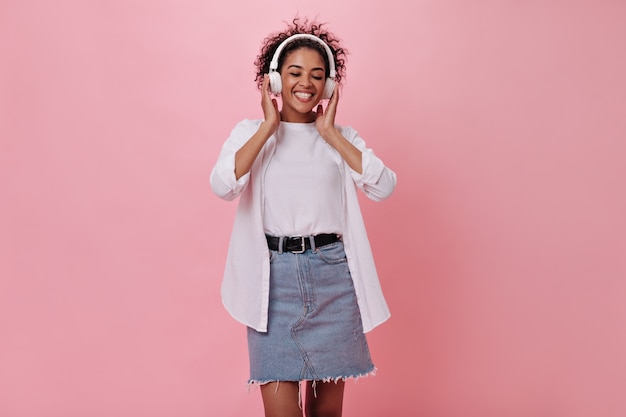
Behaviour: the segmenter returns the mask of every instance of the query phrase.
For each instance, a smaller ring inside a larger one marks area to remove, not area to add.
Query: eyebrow
[[[302,70],[303,68],[304,67],[295,64],[291,64],[293,65],[288,66],[288,69],[293,67]],[[311,71],[315,71],[317,70],[321,71],[325,71],[323,67],[314,67],[316,68],[312,68]]]

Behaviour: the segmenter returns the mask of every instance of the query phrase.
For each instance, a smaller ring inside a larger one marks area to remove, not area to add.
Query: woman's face
[[[281,115],[283,121],[292,122],[311,122],[315,120],[315,115],[312,111],[319,102],[324,92],[326,67],[323,59],[318,51],[310,48],[303,47],[290,52],[285,58],[281,69],[282,91],[282,104]]]

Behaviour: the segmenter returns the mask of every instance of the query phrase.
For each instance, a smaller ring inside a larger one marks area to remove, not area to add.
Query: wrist
[[[259,127],[259,131],[264,133],[265,134],[269,137],[270,136],[274,133],[278,126],[278,122],[272,122],[267,120],[263,120],[260,125]]]
[[[320,130],[319,132],[323,139],[329,143],[334,142],[338,140],[342,137],[338,130],[335,126],[331,126],[331,127],[324,129]]]

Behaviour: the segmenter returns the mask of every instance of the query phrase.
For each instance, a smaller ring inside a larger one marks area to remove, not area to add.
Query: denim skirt
[[[250,363],[250,384],[262,384],[275,381],[335,381],[374,374],[375,368],[371,360],[353,284],[342,242],[337,242],[300,253],[270,251],[270,288],[268,332],[258,332],[251,328],[247,328],[247,335]]]

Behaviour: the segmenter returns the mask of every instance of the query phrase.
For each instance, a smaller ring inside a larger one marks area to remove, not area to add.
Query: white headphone
[[[278,67],[278,62],[282,49],[289,43],[295,39],[301,38],[305,38],[313,40],[321,44],[325,49],[328,56],[329,68],[329,75],[326,79],[324,90],[322,95],[322,99],[328,99],[332,96],[335,86],[335,81],[334,79],[336,75],[335,64],[332,52],[330,48],[323,40],[316,36],[309,34],[295,34],[283,41],[276,50],[270,64],[269,70],[270,88],[272,93],[277,94],[281,93],[282,87],[281,74],[277,71]]]

